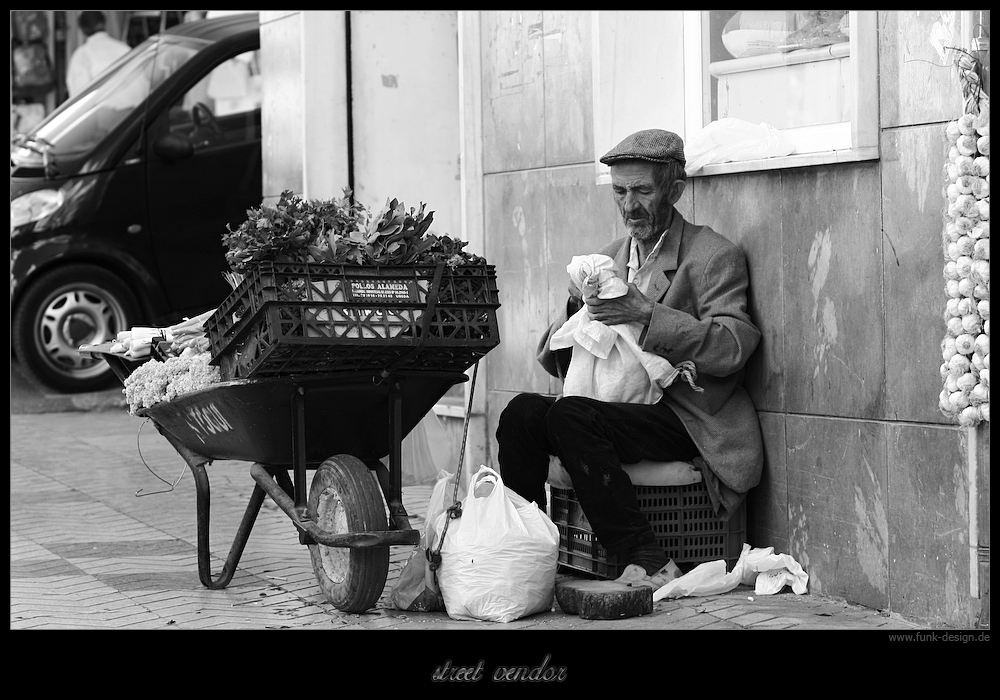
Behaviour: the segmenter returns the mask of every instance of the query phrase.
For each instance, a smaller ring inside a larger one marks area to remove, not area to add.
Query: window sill
[[[796,154],[786,156],[735,162],[719,163],[707,165],[694,174],[689,175],[689,178],[705,177],[717,175],[796,168],[841,163],[875,160],[879,159],[879,150],[877,146],[865,148],[836,150],[837,151]]]
[[[778,52],[714,62],[710,64],[709,71],[713,78],[742,72],[757,71],[772,68],[782,68],[790,66],[849,57],[850,53],[850,42],[844,42],[811,49],[803,49],[782,53]]]

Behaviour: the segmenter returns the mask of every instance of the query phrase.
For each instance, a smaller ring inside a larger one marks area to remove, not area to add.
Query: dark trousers
[[[641,512],[631,481],[621,466],[646,459],[657,461],[688,461],[699,454],[679,417],[665,404],[648,405],[609,403],[581,397],[556,398],[523,392],[514,397],[501,414],[496,435],[499,442],[499,470],[505,484],[525,498],[546,508],[545,486],[551,454],[557,456],[571,478],[577,498],[598,540],[609,551],[623,554],[632,546],[654,542],[655,536],[645,515]]]

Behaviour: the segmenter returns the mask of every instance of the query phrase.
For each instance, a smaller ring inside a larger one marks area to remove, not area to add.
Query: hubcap
[[[124,320],[123,310],[96,287],[78,286],[72,289],[64,289],[56,292],[42,310],[38,326],[38,343],[43,357],[59,372],[79,378],[89,378],[103,373],[107,369],[103,360],[86,358],[77,351],[82,344],[96,344],[110,341],[116,337]]]

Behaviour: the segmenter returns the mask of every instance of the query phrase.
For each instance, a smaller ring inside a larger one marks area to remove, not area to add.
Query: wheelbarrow
[[[137,415],[148,418],[190,467],[196,486],[198,570],[201,583],[209,589],[224,589],[232,579],[266,495],[291,519],[301,543],[309,548],[313,568],[323,595],[341,612],[362,612],[376,605],[387,581],[390,545],[418,545],[421,533],[412,527],[401,499],[401,441],[451,388],[469,378],[461,371],[400,370],[391,373],[356,371],[309,376],[223,382],[137,411]],[[256,484],[222,570],[213,576],[209,548],[210,490],[207,467],[214,459],[252,462],[250,473]],[[110,343],[80,348],[81,353],[106,360],[122,382],[146,358],[136,361],[110,352]],[[307,490],[307,472],[314,472]]]

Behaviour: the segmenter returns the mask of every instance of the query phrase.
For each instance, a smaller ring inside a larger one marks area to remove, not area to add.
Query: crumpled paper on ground
[[[756,595],[768,595],[780,592],[786,585],[790,586],[795,594],[803,594],[807,591],[808,575],[789,554],[775,554],[773,547],[751,549],[748,544],[744,544],[740,557],[732,571],[727,573],[725,560],[719,560],[703,563],[684,575],[671,581],[654,592],[653,601],[679,597],[715,595],[731,591],[739,585],[754,585]]]

